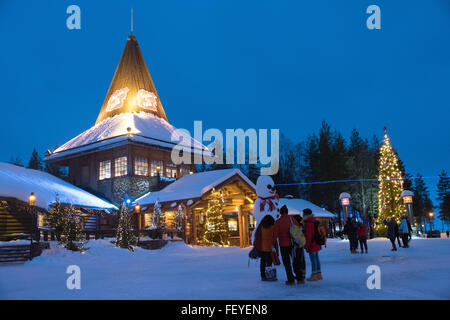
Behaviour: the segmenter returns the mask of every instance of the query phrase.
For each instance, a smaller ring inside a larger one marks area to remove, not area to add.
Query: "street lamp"
[[[411,191],[407,190],[403,190],[401,194],[401,196],[405,205],[407,211],[408,217],[408,219],[411,225],[415,224],[414,223],[413,206],[413,199],[414,193]]]
[[[28,198],[29,202],[30,207],[31,206],[34,206],[35,204],[36,197],[33,192],[31,192]]]
[[[429,213],[430,221],[430,231],[434,230],[433,229],[433,223],[434,213],[432,212]]]
[[[349,215],[349,211],[351,195],[348,193],[344,192],[340,194],[339,198],[341,203],[343,214],[344,222],[346,221]]]

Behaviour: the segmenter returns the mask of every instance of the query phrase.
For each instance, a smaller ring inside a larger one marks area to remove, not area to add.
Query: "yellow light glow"
[[[29,205],[32,206],[35,204],[36,197],[32,191],[31,194],[29,196]]]

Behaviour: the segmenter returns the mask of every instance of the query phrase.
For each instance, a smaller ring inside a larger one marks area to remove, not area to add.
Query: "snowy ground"
[[[106,240],[89,241],[90,249],[84,254],[68,252],[54,245],[41,256],[22,265],[0,266],[0,299],[450,299],[450,239],[413,239],[410,248],[391,253],[389,242],[384,239],[369,240],[369,254],[349,255],[347,241],[333,240],[320,254],[324,280],[304,285],[288,286],[284,285],[285,275],[283,267],[278,267],[279,282],[260,282],[259,277],[259,266],[252,260],[248,268],[248,249],[188,246],[181,242],[168,244],[164,249],[152,251],[138,248],[134,252],[116,248]],[[81,267],[81,290],[67,290],[66,285],[66,268],[73,264]],[[366,286],[367,275],[366,270],[369,265],[378,265],[381,269],[381,290],[369,290]],[[307,258],[307,269],[309,275],[310,265]]]

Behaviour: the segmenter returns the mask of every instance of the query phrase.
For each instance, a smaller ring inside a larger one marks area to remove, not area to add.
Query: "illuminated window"
[[[151,176],[157,176],[158,174],[158,166],[160,169],[160,173],[162,169],[163,162],[159,160],[151,160]]]
[[[177,166],[172,163],[167,163],[166,166],[166,177],[172,178],[176,178],[177,174]]]
[[[127,175],[127,158],[125,155],[124,157],[120,157],[115,159],[114,162],[115,173],[115,177],[118,177]]]
[[[148,162],[147,158],[143,157],[136,157],[135,160],[135,175],[146,176],[148,175]]]
[[[233,219],[229,219],[231,220],[228,220],[228,227],[229,231],[237,231],[237,221]]]
[[[99,164],[99,180],[102,180],[111,178],[111,160],[104,160],[106,161],[101,161]]]

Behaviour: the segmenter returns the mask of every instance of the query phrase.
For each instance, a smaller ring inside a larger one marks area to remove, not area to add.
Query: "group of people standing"
[[[350,253],[354,254],[358,253],[357,248],[358,250],[358,241],[360,246],[360,253],[368,253],[367,238],[367,225],[360,222],[356,222],[355,217],[349,217],[344,227],[343,232],[348,237],[350,246]]]
[[[260,231],[261,235],[255,239],[254,247],[259,251],[259,255],[261,259],[260,263],[261,281],[275,281],[277,278],[268,278],[266,274],[266,268],[271,267],[278,255],[278,246],[287,277],[286,285],[294,285],[296,280],[298,284],[304,284],[306,275],[305,250],[309,255],[312,269],[311,276],[305,280],[310,281],[315,281],[322,280],[321,266],[319,258],[319,253],[321,246],[317,243],[315,235],[317,231],[316,225],[317,221],[313,215],[311,209],[303,209],[303,218],[299,215],[288,216],[288,207],[282,206],[280,209],[280,216],[276,221],[272,216],[268,215],[264,217],[260,224]],[[293,240],[291,228],[292,224],[298,227],[303,234],[306,241],[303,246]]]
[[[406,216],[402,216],[400,226],[397,223],[394,217],[388,217],[384,222],[385,225],[387,225],[387,235],[391,242],[392,246],[392,251],[397,251],[396,242],[397,239],[399,247],[409,248],[409,241],[411,240],[412,230],[411,225]],[[400,241],[400,237],[402,238],[403,246]]]

